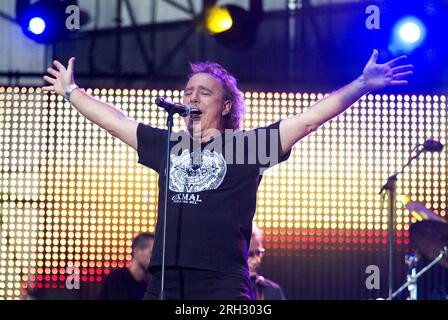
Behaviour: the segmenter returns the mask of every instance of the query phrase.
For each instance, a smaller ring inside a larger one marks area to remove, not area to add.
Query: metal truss
[[[135,13],[137,9],[133,5],[130,0],[115,0],[115,24],[114,28],[98,29],[99,11],[99,0],[96,0],[95,11],[90,13],[94,26],[93,30],[71,34],[70,40],[89,39],[88,52],[88,71],[83,74],[78,73],[77,77],[94,78],[145,79],[169,78],[162,75],[163,69],[174,60],[183,47],[197,31],[197,26],[201,22],[206,9],[216,4],[217,0],[203,0],[200,10],[194,7],[193,0],[152,0],[151,15],[149,23],[141,24],[137,22]],[[335,12],[347,11],[363,6],[363,4],[349,3],[334,3],[323,6],[313,6],[309,0],[298,0],[302,5],[300,9],[292,10],[285,8],[285,12],[270,12],[268,16],[287,18],[294,27],[288,29],[288,49],[291,54],[289,60],[293,61],[293,57],[297,50],[306,50],[307,45],[305,39],[312,32],[318,42],[322,41],[322,33],[316,19],[316,15],[329,15]],[[144,70],[139,73],[131,73],[125,71],[121,63],[126,49],[123,45],[123,33],[130,34],[134,37],[140,55],[144,63]],[[95,48],[99,37],[114,37],[114,58],[113,69],[109,72],[104,72],[98,69],[95,62]],[[182,30],[176,40],[169,44],[169,50],[161,60],[156,62],[156,52],[157,48],[155,36],[156,32],[167,29],[176,27]],[[192,20],[164,23],[155,23],[158,10],[157,5],[161,2],[167,3],[172,8],[188,15]],[[0,72],[0,76],[15,79],[40,76],[41,74],[25,72]],[[16,24],[16,19],[0,11],[0,17]],[[48,45],[50,59],[58,58],[54,54],[56,45]],[[123,27],[123,15],[126,11],[130,20],[130,26]],[[297,35],[296,26],[301,25],[301,33]],[[202,45],[200,51],[203,55],[205,50]],[[144,39],[149,33],[149,42]],[[374,4],[380,0],[372,0]]]

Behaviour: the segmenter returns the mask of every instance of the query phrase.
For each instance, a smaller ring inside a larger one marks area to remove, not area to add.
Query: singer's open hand
[[[52,77],[46,75],[42,78],[47,82],[52,85],[42,87],[42,91],[47,91],[54,92],[60,95],[64,95],[66,88],[72,84],[74,84],[74,67],[75,57],[71,57],[68,63],[67,69],[58,61],[56,59],[53,63],[57,70],[48,67],[47,71]]]
[[[362,78],[366,86],[369,91],[378,90],[391,86],[398,86],[405,85],[409,82],[406,79],[410,77],[412,74],[413,65],[409,64],[404,65],[403,63],[408,58],[405,56],[401,56],[382,64],[377,64],[377,59],[379,54],[377,50],[374,50],[373,54],[363,70]]]

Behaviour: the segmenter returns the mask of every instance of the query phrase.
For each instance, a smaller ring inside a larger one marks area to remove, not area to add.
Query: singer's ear
[[[229,114],[231,110],[233,105],[232,104],[231,100],[228,100],[224,101],[224,103],[222,112],[222,116],[225,116]]]

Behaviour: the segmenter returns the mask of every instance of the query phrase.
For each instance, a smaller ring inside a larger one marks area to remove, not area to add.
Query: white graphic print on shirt
[[[191,193],[217,189],[221,184],[226,174],[227,169],[226,162],[222,154],[218,153],[215,151],[205,150],[199,154],[200,160],[192,161],[193,153],[190,154],[187,150],[183,150],[182,154],[179,156],[172,154],[170,156],[171,163],[169,189],[175,192],[182,192]]]

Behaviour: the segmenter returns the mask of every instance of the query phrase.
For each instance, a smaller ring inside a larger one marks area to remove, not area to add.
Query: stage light
[[[400,37],[404,42],[413,43],[417,42],[421,37],[421,30],[418,24],[417,24],[413,22],[405,22],[399,29],[399,33]]]
[[[157,175],[135,162],[135,155],[126,147],[118,147],[115,140],[98,128],[89,124],[74,126],[82,117],[61,100],[42,101],[42,92],[32,88],[0,88],[0,137],[8,148],[0,148],[0,182],[6,191],[1,196],[4,212],[0,229],[0,299],[20,299],[22,293],[14,287],[52,285],[57,283],[53,275],[63,276],[67,265],[83,266],[84,282],[96,281],[91,274],[106,275],[111,267],[126,263],[130,238],[135,232],[154,231],[157,214]],[[330,245],[327,249],[337,249],[336,245],[353,242],[361,244],[360,251],[367,241],[373,250],[381,250],[381,245],[387,237],[387,217],[381,215],[382,202],[374,195],[378,176],[384,176],[392,170],[391,163],[402,162],[407,154],[401,149],[410,143],[399,143],[401,135],[416,138],[412,124],[427,123],[440,126],[441,138],[447,137],[441,125],[446,125],[446,97],[421,95],[368,95],[356,108],[347,110],[343,117],[334,120],[338,126],[316,132],[298,145],[288,161],[267,171],[259,187],[256,220],[259,225],[265,227],[266,247],[290,254],[289,239],[280,235],[293,235],[296,249],[309,248],[313,245]],[[411,195],[420,201],[431,204],[437,215],[446,216],[446,169],[441,160],[431,158],[427,161],[416,163],[403,181],[404,190],[398,194]],[[264,126],[286,116],[289,108],[274,108],[293,98],[296,105],[293,111],[300,112],[298,106],[311,104],[318,96],[312,93],[244,92],[250,111],[246,118],[247,129]],[[150,101],[157,96],[178,96],[181,92],[172,90],[89,89],[88,92],[105,101],[130,101],[134,95],[145,95]],[[397,229],[404,232],[397,236],[397,241],[405,241],[411,215],[405,204],[409,198],[397,197],[404,204],[397,207]],[[161,127],[165,127],[165,113],[148,104],[148,123]],[[62,127],[64,135],[52,152],[45,147],[58,124]],[[396,113],[378,113],[378,105],[395,100]],[[350,121],[353,129],[361,120],[368,123],[350,131],[336,129]],[[385,145],[381,145],[375,154],[367,154],[379,146],[371,137],[383,137]],[[43,131],[35,136],[26,126],[20,127],[23,122]],[[367,145],[366,152],[358,150],[360,142]],[[26,146],[32,146],[36,154],[28,154]],[[113,160],[107,156],[112,147],[115,151]],[[401,123],[402,127],[390,127],[391,123]],[[438,182],[438,186],[429,184],[430,179]],[[136,107],[143,115],[143,104]],[[38,191],[32,191],[37,186],[44,186]],[[39,152],[46,152],[46,157],[39,156]],[[40,166],[34,171],[32,164]],[[39,195],[35,202],[32,195]]]
[[[250,48],[255,43],[257,31],[262,18],[263,12],[261,0],[251,0],[250,2],[249,11],[235,5],[227,5],[218,7],[214,6],[206,7],[204,10],[204,18],[203,25],[206,31],[215,37],[216,40],[223,45],[233,50],[242,50]]]
[[[44,20],[42,18],[38,17],[35,17],[31,19],[29,23],[28,30],[34,34],[38,35],[43,33],[44,32],[46,28],[46,24]]]
[[[208,10],[206,17],[206,27],[208,31],[212,34],[216,34],[227,31],[232,27],[233,21],[229,11],[226,7],[213,7]]]
[[[404,53],[407,54],[411,53],[416,49],[422,45],[425,39],[426,35],[426,28],[422,21],[416,17],[410,16],[406,16],[396,22],[394,26],[392,31],[391,40],[389,44],[389,50],[394,54],[400,54]]]
[[[39,43],[52,43],[62,39],[69,34],[70,30],[67,28],[66,23],[70,16],[66,11],[70,6],[77,6],[77,0],[40,0],[36,1],[26,0],[16,0],[16,21],[21,27],[24,34],[33,40]],[[86,13],[80,10],[80,25],[84,24],[88,21],[88,17]]]

